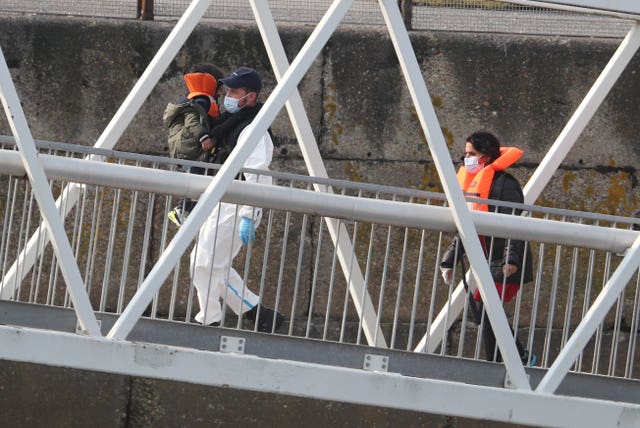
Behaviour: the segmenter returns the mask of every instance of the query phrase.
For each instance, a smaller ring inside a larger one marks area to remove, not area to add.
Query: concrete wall
[[[304,398],[143,378],[6,361],[0,361],[0,411],[4,426],[33,428],[46,427],[85,428],[89,426],[99,428],[222,427],[268,428],[273,427],[383,427],[482,428],[517,427],[517,425],[467,419]]]
[[[618,45],[618,40],[609,40],[479,34],[415,32],[411,37],[449,146],[456,158],[462,153],[464,137],[480,127],[495,131],[505,145],[517,145],[526,151],[514,172],[525,183]],[[1,18],[0,42],[20,95],[35,138],[90,145],[94,143],[172,28],[173,23],[16,16]],[[408,187],[438,190],[441,186],[386,32],[360,28],[344,28],[331,38],[300,86],[305,106],[331,176]],[[538,202],[559,207],[627,215],[639,205],[637,166],[640,157],[637,143],[640,81],[637,77],[640,60],[636,57],[618,82]],[[266,85],[263,100],[276,83],[255,25],[208,22],[198,26],[115,148],[153,154],[167,154],[166,135],[160,121],[165,104],[185,91],[181,76],[185,66],[207,60],[229,70],[245,63],[261,71]],[[272,126],[279,146],[273,168],[284,171],[305,171],[294,136],[284,111]],[[297,53],[311,31],[309,27],[282,26],[282,37],[290,58]],[[0,120],[0,133],[11,133],[3,116]]]

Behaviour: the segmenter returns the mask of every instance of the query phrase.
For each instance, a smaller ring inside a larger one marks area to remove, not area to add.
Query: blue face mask
[[[226,110],[227,111],[232,114],[239,112],[239,111],[245,106],[241,107],[238,106],[238,102],[242,99],[248,96],[250,94],[246,94],[246,95],[240,98],[232,98],[228,96],[225,96],[223,103]]]

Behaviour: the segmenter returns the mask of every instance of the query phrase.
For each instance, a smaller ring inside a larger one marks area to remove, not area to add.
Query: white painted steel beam
[[[3,53],[0,48],[0,98],[17,145],[21,159],[43,219],[47,234],[51,237],[53,247],[75,311],[81,326],[91,336],[101,335],[100,330],[88,296],[77,264],[61,218],[56,208],[55,203],[43,166],[39,160],[33,137],[30,130]]]
[[[141,76],[97,141],[94,147],[109,149],[113,148],[165,71],[204,14],[208,7],[210,0],[193,0]],[[35,230],[24,249],[16,258],[16,260],[8,270],[0,285],[0,298],[7,298],[11,296],[17,286],[36,261],[48,242],[47,233],[43,237],[44,225]],[[64,188],[60,196],[56,202],[56,206],[61,213],[62,219],[66,217],[78,201],[80,189],[72,184]]]
[[[640,46],[640,23],[635,23],[616,51],[561,132],[545,156],[536,170],[523,189],[526,204],[533,204],[540,194],[577,140],[624,70],[629,63]]]
[[[535,392],[546,393],[554,393],[568,372],[613,305],[619,297],[640,265],[640,237],[638,237],[608,281],[579,324],[560,353],[551,366],[549,370],[537,387]],[[636,331],[630,334],[637,334]]]
[[[452,232],[457,231],[449,208],[437,206],[333,194],[293,188],[252,183],[234,180],[222,197],[222,201],[244,205],[254,205],[269,209],[284,210],[312,215],[353,220],[369,223]],[[113,188],[197,198],[210,184],[212,177],[190,175],[185,179],[187,173],[48,155],[39,155],[48,178]],[[493,213],[473,211],[471,217],[479,233],[483,235],[593,249],[622,254],[632,246],[640,232],[631,230]],[[0,174],[24,175],[24,167],[17,152],[10,150],[0,150]]]
[[[328,10],[274,90],[268,98],[250,126],[246,129],[230,156],[212,180],[185,222],[174,237],[109,333],[108,337],[116,339],[126,338],[144,310],[195,236],[199,229],[240,170],[245,160],[251,153],[259,140],[265,133],[296,87],[349,9],[353,0],[335,0]]]
[[[361,269],[357,262],[352,243],[345,225],[334,219],[325,217],[324,219],[333,242],[346,280],[349,284],[349,289],[356,311],[362,322],[362,327],[368,344],[383,347],[387,346],[383,333],[377,322],[377,316],[369,294],[367,291]],[[311,176],[327,178],[328,175],[299,92],[295,89],[286,103],[286,107],[306,165]],[[249,0],[268,55],[277,80],[281,81],[284,74],[289,66],[288,60],[269,7],[268,2],[259,0]],[[315,184],[314,188],[319,191],[332,193],[332,189],[326,186]]]
[[[640,23],[635,23],[577,109],[565,126],[556,140],[553,144],[536,170],[523,189],[525,203],[533,204],[543,190],[607,95],[640,46]],[[415,352],[433,352],[439,345],[444,332],[453,324],[463,308],[465,295],[463,283],[459,282],[452,295],[452,300],[446,304],[436,318],[429,332],[423,337],[415,348]]]
[[[516,348],[506,315],[492,278],[486,258],[461,189],[456,176],[456,172],[429,94],[396,1],[392,0],[379,0],[382,12],[414,104],[416,108],[416,112],[426,136],[429,147],[446,195],[452,209],[452,213],[460,237],[466,251],[470,266],[477,283],[500,350],[508,373],[516,389],[529,390],[530,386]]]
[[[487,420],[550,427],[637,427],[640,422],[640,406],[626,403],[553,395],[404,376],[392,373],[385,373],[276,359],[261,358],[252,355],[212,352],[171,346],[83,337],[66,333],[0,326],[0,359],[158,379],[303,397]]]

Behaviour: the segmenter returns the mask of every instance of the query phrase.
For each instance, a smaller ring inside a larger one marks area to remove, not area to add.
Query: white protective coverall
[[[197,242],[190,255],[192,280],[197,291],[200,311],[195,317],[196,321],[206,325],[222,320],[221,298],[237,314],[244,313],[258,304],[260,298],[246,287],[242,278],[232,266],[233,260],[238,253],[242,245],[238,232],[241,217],[253,218],[257,229],[262,215],[260,208],[219,202],[200,229]],[[268,132],[260,140],[244,164],[244,168],[268,170],[273,156],[273,144]],[[271,184],[273,179],[269,176],[243,173],[246,182]],[[239,141],[248,128],[240,132]]]

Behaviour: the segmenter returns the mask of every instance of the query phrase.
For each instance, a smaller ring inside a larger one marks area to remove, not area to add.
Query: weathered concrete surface
[[[0,413],[6,423],[15,428],[62,427],[156,428],[161,427],[289,427],[297,426],[320,427],[358,427],[363,426],[386,427],[417,427],[452,428],[483,427],[513,427],[517,425],[475,420],[311,399],[159,380],[6,361],[0,362]]]
[[[616,40],[450,33],[413,32],[412,41],[446,137],[456,159],[463,149],[463,139],[476,128],[495,130],[505,144],[521,146],[525,151],[519,176],[526,181],[618,45]],[[0,40],[35,138],[90,145],[95,142],[172,27],[173,23],[29,17],[3,17]],[[305,107],[332,177],[433,189],[440,185],[388,36],[382,31],[345,28],[333,36],[300,85]],[[541,200],[553,205],[627,214],[638,205],[636,166],[640,158],[636,142],[638,109],[635,96],[640,92],[640,82],[636,76],[640,63],[635,57],[589,125]],[[184,91],[181,73],[187,65],[207,60],[229,71],[239,64],[251,64],[263,74],[267,95],[276,83],[256,27],[247,24],[208,22],[198,26],[116,146],[117,149],[156,154],[166,154],[166,134],[159,121],[165,105]],[[289,172],[291,159],[300,159],[294,136],[284,110],[272,126],[279,147],[274,167]],[[282,27],[283,42],[290,57],[297,53],[310,32],[310,27]],[[4,117],[0,120],[0,133],[10,133]]]

